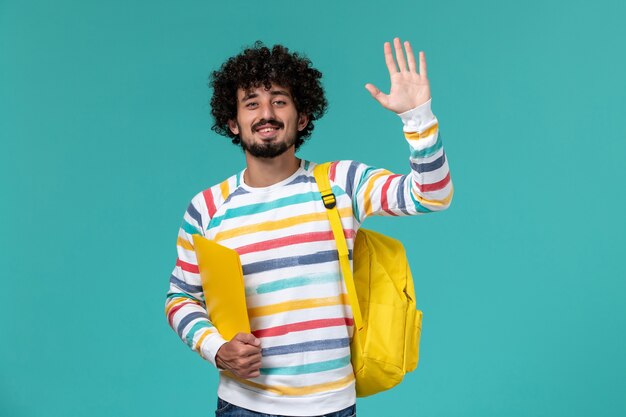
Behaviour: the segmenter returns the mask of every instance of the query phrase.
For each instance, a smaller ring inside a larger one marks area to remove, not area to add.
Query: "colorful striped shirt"
[[[355,402],[354,376],[350,361],[349,341],[352,334],[353,319],[341,273],[331,227],[313,175],[314,163],[302,160],[298,170],[288,178],[268,187],[254,188],[243,183],[243,171],[197,194],[187,208],[177,240],[178,258],[170,280],[165,309],[169,324],[189,347],[214,364],[216,352],[225,342],[208,318],[191,235],[198,234],[238,251],[242,263],[246,292],[246,300],[252,333],[261,340],[262,364],[259,378],[241,379],[225,371],[220,372],[219,397],[234,404],[263,413],[286,415],[320,415],[348,407]],[[329,176],[350,252],[358,229],[366,218],[372,215],[404,216],[443,210],[449,206],[453,193],[446,157],[438,131],[438,123],[431,111],[429,102],[400,115],[404,123],[405,137],[410,146],[410,174],[400,175],[352,161],[336,161],[330,165]]]

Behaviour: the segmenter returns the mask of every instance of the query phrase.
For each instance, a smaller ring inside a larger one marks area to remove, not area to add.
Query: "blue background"
[[[427,53],[434,111],[438,117],[456,189],[453,205],[447,212],[415,218],[375,218],[365,224],[401,239],[407,247],[416,281],[418,305],[425,313],[420,365],[397,389],[358,402],[359,416],[626,416],[626,293],[624,191],[626,61],[624,50],[626,7],[623,1],[397,1],[393,2],[185,1],[0,1],[0,175],[1,181],[0,416],[126,416],[213,415],[217,372],[182,343],[167,324],[162,308],[175,258],[175,239],[189,200],[197,192],[244,168],[243,154],[226,139],[210,132],[208,75],[227,58],[258,39],[304,52],[322,72],[331,108],[299,155],[314,161],[354,159],[400,172],[408,171],[408,152],[397,117],[372,100],[362,85],[371,81],[386,91],[389,85],[381,44],[397,35]]]

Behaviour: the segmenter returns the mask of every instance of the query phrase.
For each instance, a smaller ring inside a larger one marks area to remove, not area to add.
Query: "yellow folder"
[[[244,283],[241,263],[238,253],[234,250],[207,239],[199,235],[193,235],[193,240],[203,287],[207,311],[210,319],[224,339],[230,340],[239,332],[250,333],[250,326],[246,304]]]

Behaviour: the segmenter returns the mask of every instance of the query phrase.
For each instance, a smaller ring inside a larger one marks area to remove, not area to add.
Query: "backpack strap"
[[[314,169],[314,175],[324,203],[332,229],[338,252],[341,269],[348,293],[348,297],[351,305],[356,329],[362,330],[363,324],[361,313],[352,272],[349,260],[349,253],[338,210],[337,211],[335,195],[332,190],[328,176],[330,162],[316,165]]]

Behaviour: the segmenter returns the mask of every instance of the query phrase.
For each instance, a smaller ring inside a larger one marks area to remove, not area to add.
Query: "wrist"
[[[217,367],[217,354],[221,349],[227,342],[219,333],[215,333],[206,337],[201,346],[200,351],[201,356],[205,359],[210,362]]]
[[[404,132],[419,132],[424,130],[431,125],[434,120],[436,120],[431,108],[431,103],[432,99],[428,99],[427,101],[416,107],[399,114],[398,115],[401,119],[404,125]]]

